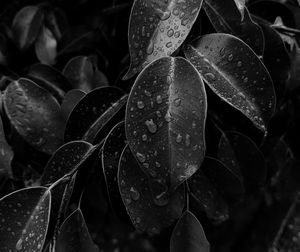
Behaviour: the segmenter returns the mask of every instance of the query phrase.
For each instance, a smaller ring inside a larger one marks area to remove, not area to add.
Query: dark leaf
[[[125,104],[127,100],[127,95],[124,95],[123,91],[117,88],[113,87],[101,87],[103,88],[98,88],[89,93],[80,100],[71,113],[68,120],[65,131],[65,142],[82,139],[88,142],[92,142],[96,139],[97,135],[100,131],[121,109]]]
[[[56,63],[57,46],[57,42],[56,39],[51,31],[47,27],[43,26],[39,35],[36,42],[35,43],[35,49],[36,55],[39,60],[42,64],[53,65]]]
[[[23,138],[27,142],[38,150],[46,153],[51,154],[63,143],[63,123],[62,116],[60,112],[60,106],[51,94],[44,89],[40,87],[30,80],[21,78],[21,79],[12,82],[5,91],[4,96],[4,105],[5,111],[12,125]]]
[[[0,217],[1,221],[0,228],[0,246],[2,251],[42,251],[46,235],[49,220],[51,196],[49,191],[44,187],[32,187],[30,188],[23,189],[14,192],[0,199]]]
[[[7,65],[8,58],[6,57],[8,57],[7,53],[8,55],[7,42],[5,36],[2,34],[0,34],[0,65]]]
[[[33,44],[36,39],[38,35],[43,22],[44,16],[43,10],[37,6],[26,6],[17,13],[12,23],[12,31],[14,39],[14,40],[16,44],[20,50],[25,50]]]
[[[228,33],[238,37],[241,39],[251,47],[257,55],[262,56],[264,49],[264,39],[263,34],[259,25],[254,22],[251,18],[248,9],[244,6],[244,16],[242,16],[240,11],[235,2],[235,0],[225,0],[221,1],[209,0],[204,0],[203,5],[205,11],[214,27],[218,33]]]
[[[122,153],[119,165],[118,180],[119,188],[123,202],[131,219],[133,224],[138,231],[145,231],[152,234],[157,234],[163,229],[171,225],[181,215],[184,205],[184,191],[183,186],[179,187],[172,195],[166,196],[162,195],[159,197],[152,195],[147,176],[140,168],[128,146],[126,146]],[[158,187],[162,187],[161,185],[157,185]]]
[[[198,220],[189,210],[185,211],[176,225],[172,233],[170,244],[170,252],[183,252],[181,251],[190,252],[210,252],[210,245],[206,238],[204,231],[201,224]]]
[[[126,134],[129,145],[133,153],[136,157],[145,173],[164,184],[167,190],[172,190],[187,179],[198,169],[204,158],[205,149],[204,130],[207,106],[206,95],[203,82],[198,72],[188,61],[183,58],[177,58],[165,57],[151,63],[137,78],[130,94],[126,112]]]
[[[87,227],[82,213],[80,209],[76,209],[64,222],[60,229],[58,238],[57,239],[55,251],[60,252],[66,252],[70,251],[75,252],[99,252],[98,248],[93,242],[90,235]]]
[[[198,15],[202,4],[202,0],[178,1],[156,1],[136,0],[133,5],[130,18],[128,40],[131,58],[131,62],[129,70],[123,79],[129,79],[142,70],[145,66],[158,58],[171,55],[183,42],[189,33]]]
[[[212,90],[221,98],[240,111],[246,116],[260,129],[265,131],[268,123],[275,110],[275,93],[272,81],[267,69],[262,62],[248,46],[241,40],[229,34],[208,34],[194,41],[192,46],[188,46],[185,51],[186,56],[197,69]]]
[[[64,68],[63,73],[68,79],[71,84],[72,84],[73,88],[79,89],[85,92],[89,92],[95,88],[108,85],[108,81],[104,74],[98,71],[97,66],[91,57],[83,56],[76,56],[70,60]]]
[[[72,111],[77,104],[86,94],[86,93],[78,89],[73,89],[71,90],[65,94],[64,98],[61,105],[61,109],[63,116],[66,122],[69,117]]]
[[[12,161],[14,154],[12,149],[10,145],[7,143],[4,130],[2,120],[0,116],[0,176],[2,176],[4,174],[9,175],[7,176],[12,177],[11,161]],[[2,103],[1,99],[0,97],[0,102]]]

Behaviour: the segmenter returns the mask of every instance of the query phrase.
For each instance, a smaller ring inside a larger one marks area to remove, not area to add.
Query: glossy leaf
[[[35,44],[35,49],[36,55],[39,60],[42,64],[53,65],[54,65],[56,61],[57,47],[57,42],[51,30],[44,26],[43,26]]]
[[[99,252],[98,247],[94,244],[90,235],[82,213],[80,209],[77,209],[66,219],[60,229],[59,234],[57,239],[55,251],[60,252],[66,252],[70,251],[75,252]]]
[[[78,89],[73,89],[71,90],[65,94],[64,98],[61,105],[61,109],[63,116],[66,122],[72,111],[77,104],[86,94],[86,93]]]
[[[44,89],[40,87],[30,80],[21,78],[21,79],[12,82],[5,91],[4,96],[4,105],[5,111],[11,123],[24,140],[37,149],[43,152],[50,154],[54,152],[63,142],[63,122],[59,105],[52,95]]]
[[[187,61],[183,58],[178,58],[164,57],[150,64],[138,77],[131,91],[126,111],[126,134],[129,145],[145,173],[154,179],[160,181],[165,185],[167,190],[172,190],[191,176],[198,168],[203,160],[205,151],[204,128],[206,117],[207,102],[203,82],[197,70]]]
[[[0,116],[0,176],[2,176],[4,174],[9,175],[7,176],[12,177],[11,161],[12,161],[14,154],[14,153],[10,145],[7,143],[4,130],[2,120]],[[0,102],[2,103],[1,99],[0,97]]]
[[[176,1],[154,1],[138,0],[134,2],[131,13],[129,25],[128,41],[131,58],[131,62],[129,70],[123,79],[129,79],[142,70],[145,66],[158,58],[171,55],[184,41],[191,29],[198,15],[202,4],[202,0]]]
[[[42,251],[48,226],[50,210],[51,197],[50,192],[44,187],[32,187],[30,188],[22,189],[14,192],[0,199],[0,244],[1,250],[6,251]]]
[[[152,234],[157,234],[163,229],[171,225],[174,221],[180,217],[184,206],[184,191],[182,186],[177,189],[173,194],[167,197],[162,197],[158,198],[152,195],[147,176],[141,170],[130,150],[128,146],[126,146],[122,153],[119,165],[118,180],[119,188],[123,202],[131,219],[133,224],[138,231],[145,231]],[[164,187],[158,184],[157,184],[158,187]]]
[[[221,1],[209,0],[204,0],[203,7],[211,22],[218,33],[228,33],[238,37],[246,43],[255,51],[257,55],[262,56],[264,49],[264,39],[263,34],[259,25],[254,22],[251,18],[250,14],[246,6],[243,9],[244,16],[243,17],[236,3],[237,0],[225,0]]]
[[[69,61],[64,68],[63,73],[68,79],[74,88],[80,89],[85,92],[89,92],[94,89],[98,87],[104,86],[108,86],[108,81],[104,74],[100,72],[97,68],[97,66],[92,57],[82,56],[76,56]]]
[[[188,59],[198,70],[201,75],[212,90],[222,99],[240,111],[251,120],[261,130],[266,131],[267,125],[275,110],[275,93],[272,80],[265,66],[250,48],[241,40],[231,35],[218,33],[220,34],[211,34],[203,36],[194,41],[193,45],[186,47],[185,54]]]
[[[39,33],[44,18],[44,14],[42,9],[37,6],[26,6],[19,11],[14,18],[12,24],[12,31],[14,39],[14,40],[16,44],[20,50],[26,50],[36,39]]]
[[[246,136],[240,133],[232,131],[229,131],[224,133],[221,138],[219,143],[218,156],[221,161],[232,171],[237,175],[244,178],[244,182],[246,190],[249,191],[257,190],[264,184],[266,177],[266,166],[263,154],[261,152],[252,140]]]
[[[103,87],[94,90],[83,97],[80,101],[75,107],[70,115],[66,125],[65,134],[65,142],[82,139],[86,141],[91,143],[95,140],[98,133],[123,107],[127,100],[127,96],[120,89],[113,87]]]
[[[183,252],[181,251],[190,252],[210,252],[210,245],[206,237],[202,226],[196,217],[189,211],[185,211],[173,230],[170,243],[170,252]]]
[[[114,211],[118,214],[124,206],[122,205],[122,201],[119,190],[118,183],[118,171],[119,161],[122,152],[126,144],[125,125],[124,120],[112,128],[105,140],[103,146],[101,158],[102,160],[102,166],[106,183],[108,195],[109,195],[110,202]]]

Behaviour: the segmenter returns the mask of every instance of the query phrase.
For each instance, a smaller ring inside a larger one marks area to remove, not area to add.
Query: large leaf
[[[51,197],[50,192],[44,187],[31,187],[33,188],[22,189],[14,192],[0,199],[0,243],[1,251],[42,251],[48,226],[50,210]]]
[[[161,57],[169,56],[183,43],[198,15],[202,4],[202,0],[177,1],[173,0],[169,1],[160,1],[154,0],[150,1],[144,0],[136,0],[133,5],[130,18],[128,40],[131,58],[131,62],[129,70],[124,78],[125,79],[129,79],[139,72],[148,64]]]
[[[14,153],[11,147],[7,142],[5,136],[5,134],[1,117],[0,118],[0,176],[2,176],[3,174],[10,175],[8,176],[12,177],[11,160],[12,161]],[[2,103],[1,99],[0,97],[0,102]]]
[[[164,57],[150,64],[137,78],[130,94],[126,112],[126,134],[129,145],[145,173],[154,179],[165,185],[167,190],[172,190],[191,176],[198,168],[203,160],[205,151],[204,128],[206,117],[207,102],[203,82],[197,70],[187,61],[183,58]]]
[[[172,233],[170,244],[170,252],[183,252],[181,251],[190,252],[210,252],[210,245],[206,238],[204,231],[201,224],[198,220],[189,210],[185,211],[176,225]]]
[[[275,92],[271,78],[266,68],[259,58],[255,54],[243,41],[229,34],[210,34],[201,37],[185,49],[185,54],[188,59],[197,69],[212,90],[225,101],[240,111],[252,121],[260,129],[265,131],[268,123],[275,110]]]
[[[258,55],[262,56],[264,49],[264,38],[263,34],[259,25],[252,21],[250,14],[247,8],[243,7],[243,12],[239,9],[237,3],[236,5],[237,0],[225,0],[221,1],[211,0],[204,0],[203,7],[205,11],[217,32],[222,33],[228,33],[236,36],[240,38],[250,46]]]
[[[103,88],[98,88],[89,93],[81,99],[79,103],[75,107],[71,113],[67,122],[65,130],[65,142],[82,139],[92,143],[96,139],[97,135],[100,131],[124,106],[127,100],[127,95],[124,95],[123,91],[117,88],[113,87],[101,87]]]
[[[72,111],[76,105],[86,94],[86,93],[78,89],[73,89],[71,90],[65,94],[64,98],[61,105],[61,110],[64,118],[66,122],[70,115]]]
[[[130,150],[128,146],[126,146],[122,153],[119,165],[118,178],[119,187],[123,202],[132,221],[135,227],[138,231],[145,231],[149,233],[156,234],[160,232],[163,229],[171,225],[174,221],[180,217],[184,206],[184,191],[182,186],[177,189],[173,194],[167,197],[161,197],[159,198],[153,195],[149,186],[147,176],[141,170]],[[161,185],[157,184],[158,189],[164,189]]]
[[[30,80],[21,78],[21,79],[12,82],[5,91],[4,96],[4,105],[5,111],[11,123],[24,140],[37,149],[43,152],[51,154],[63,143],[63,122],[59,105],[52,95],[44,89],[40,87]]]
[[[44,18],[44,14],[42,9],[36,6],[26,6],[19,11],[14,18],[12,24],[12,31],[14,39],[14,40],[16,44],[20,50],[26,50],[36,39],[38,35]]]
[[[95,244],[94,244],[90,235],[82,213],[80,209],[76,209],[64,222],[60,229],[58,238],[57,239],[55,251],[60,252],[70,252],[68,251],[77,252],[98,252],[99,250]]]

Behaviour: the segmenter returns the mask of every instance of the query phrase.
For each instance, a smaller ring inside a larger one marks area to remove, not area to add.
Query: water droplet
[[[212,73],[207,73],[203,75],[205,76],[205,77],[209,79],[213,79],[211,80],[215,79],[215,75]]]
[[[144,91],[144,92],[147,97],[151,97],[151,93],[149,91],[145,90]]]
[[[145,141],[147,141],[147,135],[145,134],[142,135],[142,140]]]
[[[179,98],[175,99],[174,102],[175,106],[178,106],[176,107],[180,106],[181,102],[181,99]]]
[[[179,10],[178,9],[174,9],[173,12],[174,15],[177,16],[179,15]]]
[[[223,56],[225,55],[225,48],[221,48],[220,51],[220,55]]]
[[[167,33],[168,37],[172,37],[174,33],[174,31],[175,30],[171,29],[170,30],[169,29]]]
[[[145,125],[146,125],[148,130],[149,130],[150,133],[156,133],[157,129],[157,125],[154,123],[153,119],[150,119],[145,121]]]
[[[155,166],[158,168],[162,167],[160,166],[162,165],[158,162],[155,162]]]
[[[248,81],[248,77],[245,77],[243,80],[244,83],[247,83]]]
[[[181,143],[183,139],[183,138],[181,134],[178,134],[176,137],[176,141],[177,143]]]
[[[153,53],[154,49],[154,41],[151,39],[148,46],[146,50],[147,54],[150,55]]]
[[[164,12],[163,13],[160,17],[162,21],[166,20],[171,16],[171,12],[168,10]]]
[[[137,102],[137,106],[139,109],[143,109],[145,106],[143,102],[144,101],[139,101]]]
[[[188,148],[190,145],[190,135],[188,134],[186,134],[185,140],[185,144]]]
[[[241,67],[242,66],[242,62],[240,61],[238,61],[237,64],[238,67]]]
[[[168,48],[172,47],[172,42],[168,42],[166,45],[167,49]]]
[[[171,115],[169,111],[168,110],[165,116],[165,120],[166,122],[170,122],[171,120]]]
[[[181,23],[184,27],[185,26],[189,23],[189,19],[187,18],[186,18],[182,20]]]
[[[16,248],[17,250],[21,250],[22,248],[22,244],[23,240],[21,239],[20,238],[16,244]]]
[[[132,200],[137,201],[139,199],[140,195],[140,194],[135,188],[131,187],[130,190],[130,195],[132,199]]]
[[[144,163],[146,160],[146,158],[144,154],[137,152],[136,155],[138,159],[141,163]]]
[[[229,60],[227,61],[232,61],[233,59],[233,54],[229,54],[227,59]]]
[[[162,103],[162,99],[161,95],[158,95],[156,98],[156,100],[157,104],[161,104]]]
[[[174,35],[175,38],[179,38],[180,36],[180,31],[176,31]]]

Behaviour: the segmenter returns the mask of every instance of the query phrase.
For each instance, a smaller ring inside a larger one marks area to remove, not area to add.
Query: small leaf
[[[118,180],[119,188],[123,202],[131,219],[133,224],[138,231],[145,231],[151,234],[157,234],[163,229],[171,225],[181,215],[184,205],[184,193],[183,186],[179,187],[173,194],[168,196],[162,195],[160,197],[152,196],[147,177],[143,171],[140,168],[128,146],[126,146],[122,153],[119,165]],[[163,188],[165,186],[157,182],[157,187]]]
[[[42,64],[53,65],[56,63],[57,46],[57,42],[52,32],[47,27],[43,26],[35,44],[35,49],[36,55],[39,60]]]
[[[103,88],[98,88],[89,93],[80,100],[71,113],[67,122],[65,132],[65,142],[81,139],[88,142],[94,142],[98,134],[109,121],[115,117],[125,104],[127,100],[127,95],[124,95],[123,91],[117,88],[113,87],[101,87]]]
[[[210,245],[206,237],[202,226],[198,220],[190,211],[185,211],[173,230],[170,243],[170,252],[183,252],[181,251],[190,252],[210,252]]]
[[[38,35],[43,22],[44,16],[42,9],[36,6],[26,6],[19,11],[14,18],[12,24],[12,31],[14,40],[16,44],[20,50],[25,50],[29,48],[33,43],[36,39]]]
[[[42,251],[47,231],[49,219],[51,197],[50,192],[44,187],[32,187],[30,188],[22,189],[14,192],[0,199],[0,218],[1,222],[0,227],[0,246],[2,251]]]
[[[4,174],[9,175],[7,176],[12,177],[12,173],[11,162],[13,158],[14,154],[14,153],[10,145],[7,143],[4,130],[2,120],[0,116],[0,176],[2,176]],[[0,97],[0,101],[2,104],[2,101]]]
[[[253,21],[247,8],[245,6],[243,9],[244,17],[236,4],[236,2],[242,0],[224,0],[220,1],[210,0],[204,0],[203,7],[211,22],[218,33],[228,33],[240,38],[246,43],[255,51],[257,55],[262,56],[264,49],[264,37],[260,26]]]
[[[61,109],[63,116],[65,119],[66,122],[71,113],[74,108],[78,103],[86,94],[86,93],[78,89],[73,89],[68,92],[65,95],[61,105]]]
[[[60,252],[66,252],[70,251],[79,252],[99,252],[98,247],[94,244],[90,235],[87,227],[82,213],[80,209],[76,209],[64,222],[60,229],[58,238],[57,239],[55,251]]]
[[[264,65],[251,49],[241,40],[231,35],[218,33],[206,35],[195,41],[192,46],[188,46],[185,51],[185,55],[198,70],[201,75],[212,90],[221,98],[240,111],[251,120],[261,130],[266,131],[267,125],[275,110],[275,93],[272,81],[267,69]]]
[[[241,21],[245,20],[244,19],[245,14],[244,13],[245,9],[246,5],[245,7],[245,1],[247,0],[234,0],[239,11],[240,11],[241,15]]]
[[[59,105],[51,94],[28,79],[21,78],[21,79],[12,82],[6,89],[4,95],[4,105],[5,111],[11,123],[17,131],[23,138],[27,142],[38,150],[50,154],[54,152],[63,142],[63,122]]]
[[[95,88],[108,85],[108,81],[104,74],[99,72],[96,65],[93,61],[92,57],[82,56],[76,56],[69,61],[64,68],[63,73],[68,79],[74,88],[79,89],[85,92],[89,92]]]
[[[202,4],[202,0],[176,1],[156,1],[136,0],[133,5],[130,17],[128,40],[131,58],[131,62],[129,70],[123,79],[129,79],[139,72],[148,64],[161,57],[170,56],[183,42],[189,33],[199,13]]]
[[[198,72],[188,61],[183,58],[178,58],[164,57],[153,62],[138,76],[131,91],[126,111],[126,134],[129,145],[133,153],[136,157],[145,173],[154,179],[162,181],[165,185],[167,190],[172,190],[191,176],[198,168],[203,161],[205,150],[204,128],[206,117],[207,102],[203,82]]]

